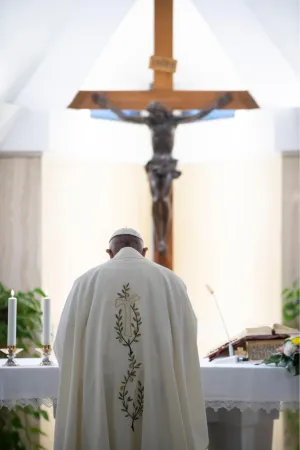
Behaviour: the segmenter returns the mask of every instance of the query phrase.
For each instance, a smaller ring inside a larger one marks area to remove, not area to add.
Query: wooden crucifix
[[[111,91],[107,93],[84,91],[79,91],[68,108],[77,109],[92,109],[99,108],[110,109],[118,115],[121,120],[138,124],[145,124],[150,128],[152,135],[153,158],[145,166],[148,175],[153,203],[152,211],[155,228],[155,262],[172,269],[173,265],[172,182],[174,178],[178,178],[181,174],[177,169],[177,161],[172,156],[175,129],[180,124],[192,122],[203,118],[215,109],[226,108],[230,105],[230,109],[251,109],[259,107],[247,91],[239,91],[229,92],[223,96],[221,92],[211,91],[179,91],[173,90],[173,76],[176,66],[176,62],[173,58],[173,0],[154,0],[155,4],[154,29],[154,42],[155,54],[150,60],[150,66],[154,71],[153,89],[146,91]],[[147,110],[149,114],[147,117],[133,117],[125,114],[122,110]],[[177,117],[171,112],[175,110],[201,110],[197,115]]]

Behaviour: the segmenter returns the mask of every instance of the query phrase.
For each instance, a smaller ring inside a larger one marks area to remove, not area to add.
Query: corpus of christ
[[[226,94],[222,96],[211,106],[196,114],[186,117],[177,117],[162,104],[158,102],[152,102],[146,107],[150,116],[144,117],[132,117],[128,116],[115,106],[109,102],[108,98],[104,95],[100,95],[95,93],[92,97],[95,104],[103,108],[110,108],[123,121],[136,124],[147,125],[151,132],[152,138],[153,157],[145,166],[149,181],[152,198],[152,212],[155,229],[158,253],[164,255],[167,251],[167,238],[171,212],[171,195],[172,181],[180,176],[181,172],[177,170],[177,160],[173,158],[172,152],[174,146],[175,132],[178,125],[201,120],[214,110],[221,108],[227,105],[231,102],[232,98],[230,94]]]

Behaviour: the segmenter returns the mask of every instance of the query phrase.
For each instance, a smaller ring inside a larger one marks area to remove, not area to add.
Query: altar
[[[202,358],[201,363],[204,395],[206,404],[210,439],[209,450],[265,450],[272,450],[272,441],[273,423],[279,416],[280,411],[286,409],[294,411],[299,409],[299,379],[288,374],[286,370],[262,365],[258,366],[250,363],[242,363],[221,365],[212,363]],[[43,367],[39,366],[40,359],[19,359],[20,367],[12,368],[0,366],[0,407],[12,408],[18,405],[23,406],[30,405],[37,407],[44,405],[48,407],[55,406],[57,399],[59,376],[59,370],[57,366]]]

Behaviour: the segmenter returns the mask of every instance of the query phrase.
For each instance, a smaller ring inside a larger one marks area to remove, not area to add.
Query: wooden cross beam
[[[148,104],[153,101],[159,102],[171,110],[201,110],[214,103],[219,96],[225,92],[221,91],[178,91],[171,89],[167,89],[157,88],[155,82],[152,90],[146,91],[110,91],[106,92],[111,103],[116,105],[123,110],[145,110]],[[228,91],[233,98],[232,102],[223,109],[228,109],[241,110],[258,108],[258,105],[247,91]],[[93,103],[91,91],[79,91],[69,106],[69,108],[78,109],[103,109]],[[172,74],[155,71],[154,74],[174,75]],[[165,84],[172,84],[172,77],[169,81],[166,76]]]
[[[155,53],[151,59],[150,66],[154,71],[154,78],[153,89],[145,91],[110,91],[106,93],[110,103],[115,104],[120,110],[145,110],[148,104],[153,101],[162,103],[166,107],[171,110],[199,110],[204,109],[215,102],[216,100],[223,92],[213,91],[179,91],[173,90],[173,74],[177,63],[173,59],[173,0],[154,0],[154,47]],[[259,108],[255,101],[247,91],[231,91],[232,102],[226,107],[232,109],[248,109]],[[157,242],[155,245],[155,262],[172,269],[173,265],[173,224],[171,218],[167,241],[168,249],[166,254],[160,254],[157,249]],[[93,92],[87,91],[79,91],[69,106],[69,108],[78,109],[101,109],[101,107],[93,102],[92,97]],[[173,198],[172,192],[171,194],[171,203]]]

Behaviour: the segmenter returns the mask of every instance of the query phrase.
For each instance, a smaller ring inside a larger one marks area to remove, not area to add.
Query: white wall
[[[279,35],[277,39],[286,40],[294,39],[294,27],[289,31],[290,24],[289,17],[281,13],[282,8],[290,10],[286,4],[291,2],[282,2],[281,8],[276,8],[277,1],[274,8],[272,1],[261,1],[265,10],[264,17],[268,14],[269,18],[267,28],[263,27],[265,23],[256,16],[256,12],[248,7],[253,1],[233,0],[225,2],[221,0],[192,0],[198,10],[209,26],[214,35],[222,45],[223,49],[234,65],[238,75],[257,100],[261,107],[275,108],[282,107],[300,107],[300,88],[299,79],[294,69],[285,57],[275,41],[270,35],[270,21],[274,22],[274,27]],[[288,30],[285,34],[280,32],[275,24],[280,21],[284,22],[280,29]],[[298,61],[298,51],[294,55],[295,61]],[[297,16],[297,8],[293,12]]]
[[[6,137],[9,133],[20,116],[20,109],[19,107],[15,105],[2,103],[0,101],[0,144]]]
[[[110,36],[115,30],[132,4],[132,0],[111,0],[108,4],[94,0],[55,0],[49,3],[32,0],[26,2],[18,1],[13,3],[6,1],[0,3],[0,27],[1,31],[0,58],[1,67],[0,82],[0,98],[32,109],[48,111],[53,108],[65,108],[79,89],[85,77]]]
[[[0,50],[1,73],[0,78],[0,98],[33,109],[49,110],[66,107],[80,88],[116,89],[147,89],[153,78],[148,68],[148,59],[153,51],[153,3],[146,0],[135,2],[128,0],[112,0],[107,4],[92,0],[56,0],[50,4],[29,0],[25,3],[19,0],[12,4],[5,0],[0,6],[0,25],[2,36]],[[295,67],[299,65],[298,54],[297,30],[299,26],[299,10],[297,0],[287,2],[231,0],[225,4],[222,0],[205,1],[201,0],[176,0],[174,8],[174,54],[178,60],[178,69],[175,78],[175,87],[193,89],[251,89],[260,104],[266,107],[300,106],[299,80],[296,76]]]
[[[300,146],[300,108],[295,109],[281,109],[274,112],[275,145],[276,149],[282,152],[287,151],[294,151],[295,153],[299,152]]]
[[[1,71],[0,78],[0,98],[4,98],[9,101],[13,101],[19,90],[23,88],[25,84],[34,72],[52,43],[56,38],[68,14],[77,2],[76,0],[54,0],[50,3],[37,0],[29,0],[25,2],[21,0],[16,0],[15,2],[3,1],[0,6],[0,27],[1,31],[0,60]]]
[[[111,164],[91,159],[77,160],[69,156],[53,155],[49,154],[43,157],[42,184],[42,285],[47,288],[53,299],[54,306],[53,317],[53,327],[57,326],[61,311],[72,284],[76,278],[89,269],[107,260],[108,256],[105,252],[109,238],[116,229],[127,226],[138,229],[143,235],[146,243],[151,247],[151,208],[149,187],[146,181],[146,174],[140,165],[134,164]]]
[[[300,22],[300,4],[299,0],[290,0],[286,1],[278,0],[245,0],[247,7],[254,13],[268,35],[280,50],[282,54],[298,75],[300,75],[300,61],[299,57],[300,45],[300,36],[299,32]]]
[[[0,98],[23,106],[20,116],[14,116],[14,120],[5,121],[4,130],[0,130],[0,151],[38,151],[57,150],[55,142],[65,133],[63,152],[73,137],[87,132],[93,126],[74,118],[71,112],[63,114],[64,109],[79,89],[148,89],[153,75],[148,68],[148,59],[153,52],[153,1],[111,0],[108,4],[93,0],[55,0],[51,5],[30,0],[25,4],[20,1],[16,3],[2,2],[0,6],[0,26],[3,37],[0,44],[0,59],[2,70],[0,77]],[[176,0],[174,4],[174,55],[178,60],[178,68],[175,78],[175,89],[249,89],[262,108],[300,107],[300,86],[294,69],[289,61],[293,57],[297,6],[296,0],[287,3],[276,0],[275,5],[270,0],[252,3],[244,0],[232,0],[226,3],[222,0]],[[287,133],[283,130],[277,147],[284,150],[297,149],[295,133]],[[280,31],[292,28],[288,39],[275,38],[275,24],[281,23]],[[240,147],[248,146],[248,139],[239,134]],[[215,132],[218,133],[218,125],[214,122]],[[214,141],[214,131],[208,139]],[[88,138],[87,151],[92,142]]]
[[[10,158],[0,157],[0,281],[11,289],[18,290],[26,290],[41,286],[41,172],[41,157],[28,158],[24,157]]]
[[[174,183],[174,202],[175,270],[186,282],[198,319],[198,342],[201,356],[227,339],[215,303],[205,289],[205,284],[209,284],[215,289],[231,336],[233,337],[246,327],[268,325],[279,322],[281,318],[281,156],[274,154],[261,155],[222,162],[213,161],[201,164],[181,165],[183,176]]]
[[[297,155],[288,154],[283,156],[282,173],[283,182],[282,191],[283,214],[282,235],[282,247],[283,257],[282,278],[284,287],[289,287],[294,282],[300,278],[300,199],[300,151]]]

